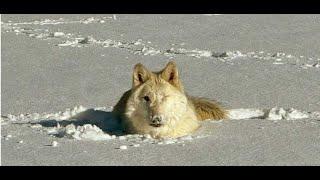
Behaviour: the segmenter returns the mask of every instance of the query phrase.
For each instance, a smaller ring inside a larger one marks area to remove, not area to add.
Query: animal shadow
[[[100,110],[89,109],[87,110],[77,114],[66,120],[57,120],[53,119],[45,120],[40,120],[40,121],[36,123],[31,123],[34,124],[39,124],[43,126],[44,127],[57,127],[58,123],[61,127],[66,127],[67,125],[72,124],[76,126],[82,126],[86,124],[89,124],[94,125],[98,127],[104,131],[106,133],[113,135],[123,135],[125,134],[122,128],[121,129],[120,120],[116,118],[115,118],[111,112],[102,111]]]

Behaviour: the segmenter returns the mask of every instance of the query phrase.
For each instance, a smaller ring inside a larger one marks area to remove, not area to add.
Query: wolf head
[[[127,105],[126,115],[130,120],[131,126],[133,126],[136,131],[145,131],[142,133],[149,133],[148,131],[153,131],[169,129],[174,127],[176,123],[181,120],[181,116],[186,113],[188,105],[188,101],[183,89],[176,64],[173,62],[169,62],[164,69],[158,72],[151,72],[140,63],[135,65],[133,72],[132,92]]]

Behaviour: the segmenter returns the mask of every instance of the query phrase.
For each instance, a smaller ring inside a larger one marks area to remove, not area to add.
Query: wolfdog
[[[226,119],[228,115],[227,111],[220,106],[217,102],[204,98],[199,98],[190,96],[185,93],[184,88],[180,79],[177,67],[175,62],[172,61],[167,64],[165,68],[158,72],[152,72],[139,63],[134,66],[132,88],[124,93],[117,104],[114,106],[113,114],[121,120],[121,123],[125,131],[129,133],[145,134],[149,134],[154,138],[174,138],[184,136],[190,134],[200,127],[199,121],[210,119]]]

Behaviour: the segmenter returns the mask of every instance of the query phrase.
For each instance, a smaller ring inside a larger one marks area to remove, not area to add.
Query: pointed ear
[[[171,61],[170,61],[162,71],[161,74],[162,78],[174,86],[180,88],[181,85],[180,84],[179,76],[177,67],[175,62]]]
[[[150,72],[140,63],[139,63],[134,66],[133,77],[133,87],[139,86],[140,85],[147,81],[150,77]]]

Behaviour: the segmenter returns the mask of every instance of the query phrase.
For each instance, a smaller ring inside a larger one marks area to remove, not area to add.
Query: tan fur
[[[124,128],[128,133],[149,134],[154,138],[177,137],[183,136],[191,133],[201,126],[198,121],[208,119],[222,119],[227,118],[227,112],[217,103],[204,98],[198,98],[186,95],[180,79],[176,65],[174,62],[169,62],[165,68],[158,72],[151,72],[145,68],[141,63],[135,65],[134,69],[131,89],[125,92],[119,101],[115,106],[113,112],[121,121]],[[153,116],[161,116],[163,120],[161,126],[155,127],[150,125]],[[145,99],[147,95],[148,100]]]
[[[221,107],[222,106],[218,104],[220,103],[215,102],[215,101],[204,98],[200,98],[189,96],[189,99],[193,104],[197,114],[198,120],[204,120],[211,119],[215,120],[224,119],[228,118],[228,114],[226,110]]]

